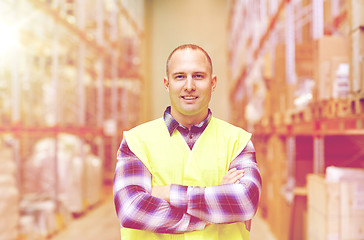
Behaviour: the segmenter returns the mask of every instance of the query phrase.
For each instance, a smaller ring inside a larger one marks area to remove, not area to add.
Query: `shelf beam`
[[[1,126],[0,129],[0,133],[14,133],[14,135],[19,136],[23,134],[29,134],[41,136],[51,136],[55,135],[59,133],[68,133],[73,134],[79,136],[84,136],[88,134],[92,136],[96,136],[97,135],[101,136],[104,135],[103,128],[101,127],[97,128],[93,127],[79,126],[73,127],[75,126],[62,126],[58,125],[50,126],[24,126],[20,124],[15,124],[13,125]]]
[[[66,20],[60,16],[59,11],[53,9],[45,3],[42,2],[38,0],[27,0],[31,3],[38,9],[45,13],[47,15],[57,23],[64,27],[76,36],[90,47],[94,48],[98,53],[102,53],[104,52],[104,48],[103,46],[98,44],[95,40],[87,36],[87,34],[78,27],[75,25],[70,23]],[[112,45],[111,42],[110,45]]]
[[[115,1],[120,12],[127,20],[133,29],[136,33],[139,38],[142,38],[144,34],[142,30],[141,30],[136,22],[132,17],[127,9],[123,6],[122,1],[118,0],[115,0]]]
[[[269,126],[264,126],[258,123],[255,127],[255,134],[262,135],[269,135],[274,133],[280,135],[308,136],[322,136],[345,135],[364,135],[364,114],[358,114],[354,115],[348,116],[347,117],[327,119],[314,119],[310,121],[305,122],[305,121],[287,124],[282,123],[277,125],[270,123]]]

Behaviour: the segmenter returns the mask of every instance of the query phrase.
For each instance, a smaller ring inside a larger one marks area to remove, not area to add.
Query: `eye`
[[[205,76],[202,74],[195,74],[194,77],[196,79],[204,79]]]
[[[177,74],[177,76],[176,74],[174,78],[177,80],[182,80],[186,77],[182,74]]]

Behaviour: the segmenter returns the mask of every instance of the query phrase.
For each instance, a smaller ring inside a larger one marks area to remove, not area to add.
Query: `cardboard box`
[[[313,77],[313,49],[314,45],[313,42],[303,42],[305,43],[295,44],[295,72],[298,77]],[[275,57],[274,78],[279,82],[286,83],[286,48],[284,44],[280,44],[276,46]]]
[[[339,194],[339,184],[327,184],[323,175],[309,174],[307,178],[308,202],[308,220],[307,224],[308,226],[307,231],[308,240],[318,240],[335,239],[339,239],[339,233],[340,215],[339,211],[340,207]]]
[[[286,84],[286,48],[284,44],[279,44],[276,46],[275,53],[274,73],[275,84],[276,83]]]
[[[287,84],[285,87],[285,101],[286,111],[289,110],[294,109],[295,105],[294,106],[295,93],[297,89],[297,84]]]
[[[333,85],[334,79],[332,79],[332,74],[333,70],[332,63],[334,58],[349,58],[349,38],[343,37],[330,36],[326,36],[320,39],[319,39],[314,42],[314,74],[315,88],[313,96],[314,101],[319,101],[328,99],[332,98],[332,90],[331,86]]]
[[[272,72],[272,57],[270,53],[266,53],[263,58],[264,65],[263,66],[263,74],[264,78],[271,79],[273,77]]]
[[[352,240],[357,240],[364,239],[364,187],[362,180],[352,181],[354,180],[348,181],[328,182],[323,175],[309,174],[307,178],[308,184],[308,220],[307,239],[312,240],[325,240],[329,239]]]
[[[331,94],[330,98],[338,99],[339,98],[345,98],[349,97],[350,89],[351,89],[350,84],[350,80],[349,75],[350,77],[349,62],[350,64],[349,56],[344,56],[346,57],[333,57],[331,61],[331,78],[333,82],[332,84],[327,86]],[[345,70],[343,72],[343,69],[347,69]]]
[[[285,148],[285,142],[280,138],[276,136],[272,136],[267,143],[267,160],[266,164],[270,166],[268,170],[267,168],[269,181],[265,183],[267,194],[268,205],[267,210],[267,220],[273,233],[278,239],[283,240],[288,240],[289,229],[290,225],[291,217],[291,206],[286,200],[282,193],[283,186],[287,183],[288,177],[288,170],[286,153]]]
[[[348,6],[348,15],[350,27],[351,30],[355,30],[359,28],[360,26],[364,26],[364,1],[362,0],[349,0],[348,2],[347,0]]]
[[[341,214],[341,239],[364,239],[364,186],[363,181],[359,182],[340,182],[340,194],[341,200],[340,204]]]
[[[312,21],[306,21],[306,25],[305,23],[302,27],[302,42],[312,41]],[[312,0],[302,0],[302,2],[301,3],[303,8],[308,6],[312,6]]]
[[[274,65],[275,63],[273,78],[273,83],[269,85],[269,90],[271,93],[271,114],[279,112],[280,113],[286,112],[295,108],[294,101],[297,88],[297,83],[291,83],[287,82],[286,73],[286,50],[285,45],[281,44],[276,46],[275,60]],[[313,79],[313,73],[314,69],[313,64],[313,42],[298,44],[295,47],[295,74],[296,80],[302,77],[305,78]]]
[[[350,39],[351,37],[350,46],[350,63],[351,67],[350,72],[351,88],[351,92],[356,93],[360,93],[364,92],[364,27],[363,27],[356,30],[351,34]],[[364,16],[364,11],[363,14]]]
[[[276,113],[284,112],[286,108],[285,91],[285,83],[281,82],[280,83],[276,82],[276,79],[272,79],[272,83],[269,83],[269,87],[267,92],[269,92],[269,93],[266,97],[270,103],[266,103],[269,105],[270,109],[270,114],[273,115]]]
[[[313,79],[314,66],[313,65],[313,43],[312,41],[310,42],[305,42],[300,44],[296,44],[295,48],[296,72],[297,77],[304,77]]]

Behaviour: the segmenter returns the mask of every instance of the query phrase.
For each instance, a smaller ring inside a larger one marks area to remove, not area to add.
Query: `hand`
[[[220,184],[220,185],[229,184],[233,184],[241,182],[238,180],[244,176],[244,170],[238,170],[235,168],[233,168],[229,170],[223,178]]]
[[[152,188],[151,195],[154,197],[156,197],[164,200],[168,202],[170,202],[170,185],[167,185],[163,186],[153,186]]]

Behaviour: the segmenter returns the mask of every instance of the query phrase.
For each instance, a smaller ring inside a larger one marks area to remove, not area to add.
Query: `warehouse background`
[[[147,21],[150,30],[149,34],[150,52],[149,57],[150,66],[151,98],[151,118],[157,118],[161,116],[169,102],[169,97],[166,93],[163,84],[163,79],[165,75],[165,63],[171,51],[179,45],[187,43],[192,43],[203,46],[211,56],[213,62],[214,72],[218,77],[218,87],[212,99],[211,106],[215,115],[225,120],[229,120],[228,95],[230,82],[227,76],[227,24],[228,8],[226,1],[216,0],[212,2],[208,0],[196,1],[191,0],[183,1],[168,1],[158,0],[156,1],[150,1],[148,9],[150,15]]]
[[[210,106],[214,115],[252,132],[263,181],[263,188],[258,214],[254,221],[251,239],[336,239],[347,240],[364,239],[364,62],[364,0],[182,0],[0,0],[0,192],[0,239],[117,239],[120,235],[112,201],[111,192],[116,153],[122,137],[122,131],[160,116],[170,101],[163,85],[166,58],[175,47],[184,43],[193,43],[203,46],[211,55],[218,84]]]

